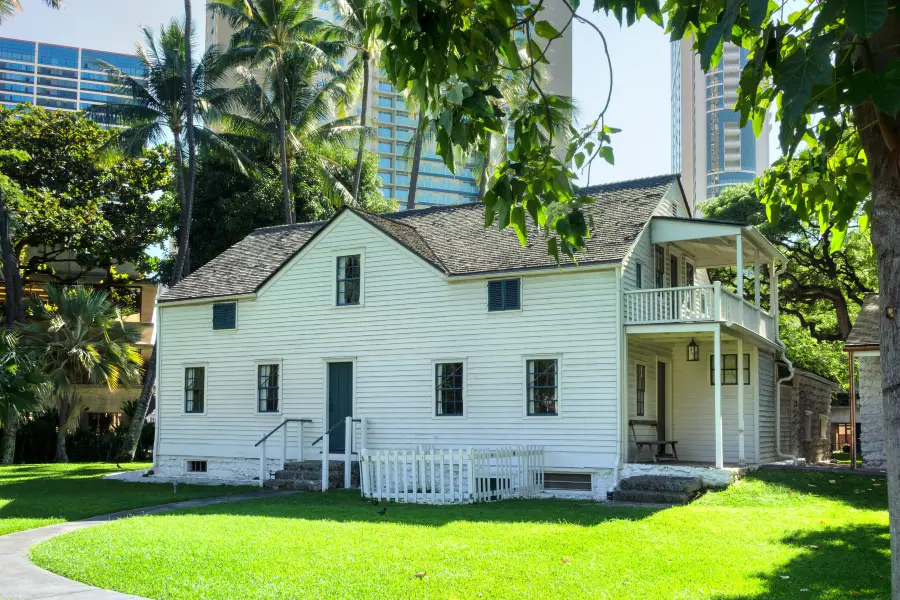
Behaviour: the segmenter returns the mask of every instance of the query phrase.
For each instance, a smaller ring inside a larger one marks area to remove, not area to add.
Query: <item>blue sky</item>
[[[585,6],[582,12],[599,26],[606,36],[613,62],[614,86],[612,101],[607,117],[607,123],[623,130],[613,140],[616,159],[615,167],[597,163],[591,174],[591,183],[617,181],[671,172],[670,91],[670,62],[668,41],[660,28],[648,22],[622,29],[614,19],[594,14]],[[183,0],[66,0],[63,11],[51,11],[38,0],[22,0],[24,12],[0,27],[0,36],[119,52],[133,52],[141,25],[158,26],[183,13]],[[601,107],[608,89],[608,78],[600,38],[586,26],[577,24],[574,30],[574,94],[584,121],[592,120]],[[204,0],[193,0],[194,21],[202,26],[204,17]],[[771,157],[778,156],[773,148]]]

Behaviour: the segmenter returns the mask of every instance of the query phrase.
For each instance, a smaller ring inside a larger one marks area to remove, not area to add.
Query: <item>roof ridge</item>
[[[251,231],[247,236],[251,236],[259,232],[264,232],[279,229],[283,229],[287,230],[294,229],[301,229],[316,226],[322,226],[328,223],[328,221],[314,221],[310,222],[274,225],[257,228]]]
[[[348,207],[351,212],[373,216],[377,219],[384,219],[396,225],[404,227],[412,231],[422,243],[432,254],[437,262],[445,273],[449,274],[451,271],[434,250],[428,243],[420,231],[410,224],[393,219],[383,215],[349,207]],[[399,240],[389,232],[384,232],[400,243],[405,246],[401,240]]]
[[[628,185],[656,180],[671,179],[673,180],[678,178],[680,174],[674,173],[667,173],[653,176],[649,176],[599,184],[578,188],[578,192],[595,191],[605,188]]]

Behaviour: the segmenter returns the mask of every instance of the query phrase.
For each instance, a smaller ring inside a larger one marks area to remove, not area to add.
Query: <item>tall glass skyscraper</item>
[[[411,145],[417,124],[417,115],[406,106],[403,96],[397,93],[377,69],[373,67],[368,104],[368,125],[377,131],[369,149],[377,154],[383,195],[397,199],[402,209],[406,208],[409,190],[412,149],[407,152],[407,146]],[[442,159],[436,155],[434,145],[426,143],[423,148],[415,203],[417,207],[463,203],[477,200],[478,186],[471,168],[457,168],[455,175],[445,166]],[[553,43],[547,57],[551,64],[551,83],[544,89],[549,93],[572,96],[572,48],[573,40],[570,27],[562,38]],[[208,47],[215,45],[221,49],[228,48],[232,31],[228,23],[219,16],[207,13],[206,42]],[[543,17],[556,24],[560,30],[566,21],[567,10],[561,0],[547,0]],[[313,10],[314,16],[330,21],[336,21],[334,0],[319,0]]]
[[[137,56],[4,38],[0,38],[0,105],[11,108],[20,103],[26,103],[41,106],[51,110],[73,110],[86,109],[96,104],[127,102],[130,96],[120,94],[105,73],[105,64],[114,66],[128,74],[139,77],[144,75],[144,67]]]
[[[691,48],[691,39],[672,43],[671,77],[672,167],[674,172],[681,173],[683,186],[692,207],[706,199],[718,196],[722,189],[732,185],[753,181],[769,164],[768,144],[771,126],[768,119],[759,138],[755,137],[750,123],[740,128],[740,114],[734,110],[738,95],[740,74],[748,58],[748,51],[733,44],[725,44],[722,58],[716,68],[708,73],[702,72],[699,56]]]

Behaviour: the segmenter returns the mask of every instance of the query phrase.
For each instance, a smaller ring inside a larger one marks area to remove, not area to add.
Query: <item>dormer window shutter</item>
[[[505,310],[520,310],[520,279],[509,279],[504,281],[505,285],[504,294],[504,298]]]
[[[229,302],[227,303],[217,303],[213,304],[213,330],[219,330],[236,329],[236,302]]]
[[[503,285],[503,280],[488,281],[488,305],[489,311],[502,311],[504,302]]]

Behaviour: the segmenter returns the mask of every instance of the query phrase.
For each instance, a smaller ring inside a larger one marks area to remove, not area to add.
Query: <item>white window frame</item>
[[[284,393],[284,376],[283,359],[260,359],[254,361],[254,394],[256,406],[255,413],[261,416],[280,415],[283,413]],[[259,367],[266,365],[277,365],[279,370],[278,393],[278,411],[263,411],[259,410],[259,398],[258,394],[259,390],[258,384],[259,374]]]
[[[193,363],[183,363],[180,376],[181,401],[181,414],[185,416],[202,416],[208,414],[209,396],[209,363],[201,362],[195,362]],[[203,411],[188,412],[186,409],[185,386],[185,371],[189,368],[204,368],[204,374],[203,382],[204,398]]]
[[[522,407],[522,414],[524,419],[529,420],[558,419],[562,417],[563,413],[562,389],[563,369],[563,354],[530,354],[522,356],[522,369],[521,373],[522,393],[523,402]],[[535,360],[557,360],[557,377],[556,394],[557,414],[536,414],[532,415],[528,413],[528,361]]]
[[[209,476],[209,463],[208,459],[192,458],[184,459],[184,472],[191,476]],[[189,463],[193,462],[201,462],[206,463],[206,471],[193,471],[189,470]]]
[[[330,272],[331,280],[331,295],[330,304],[332,308],[341,310],[361,308],[365,306],[365,284],[367,275],[366,268],[366,256],[364,248],[353,248],[332,252],[330,262],[331,268]],[[337,271],[339,258],[354,255],[359,255],[360,259],[360,298],[358,303],[354,304],[339,304],[337,300],[338,298]]]
[[[648,365],[642,361],[635,361],[634,379],[633,380],[635,388],[635,419],[643,419],[650,420],[647,414],[647,404],[648,396],[647,392],[648,376]],[[644,414],[638,414],[638,391],[637,383],[638,367],[643,367],[644,371]]]
[[[432,400],[431,413],[432,419],[439,421],[453,421],[467,418],[468,400],[468,366],[466,358],[440,358],[431,360],[431,374],[430,383],[432,390],[431,396]],[[463,410],[462,414],[456,415],[438,415],[437,410],[438,396],[437,392],[436,369],[437,365],[447,363],[462,363],[463,367]]]
[[[749,379],[745,379],[744,383],[745,389],[748,387],[756,387],[755,379],[759,378],[758,371],[754,378],[754,357],[753,352],[745,351],[743,355],[749,355],[749,362],[748,369]],[[708,381],[710,372],[710,361],[714,360],[714,353],[708,352],[706,355],[706,366],[705,377],[709,387],[715,388],[715,381]],[[722,371],[724,372],[724,355],[738,354],[736,349],[732,350],[727,350],[723,349],[721,353],[723,358],[721,362]],[[723,389],[737,389],[738,384],[725,383],[723,375],[721,384]],[[738,369],[743,369],[743,364],[742,357],[738,357]]]

